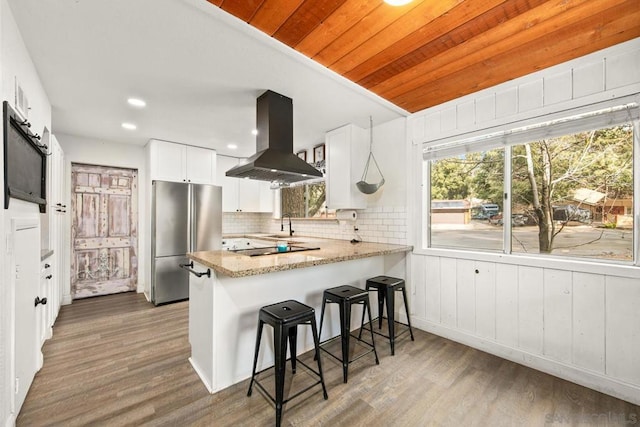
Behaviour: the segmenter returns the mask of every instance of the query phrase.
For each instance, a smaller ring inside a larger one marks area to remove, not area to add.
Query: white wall
[[[64,152],[65,160],[65,167],[64,176],[67,183],[65,191],[65,200],[69,201],[71,196],[71,163],[77,163],[138,169],[138,252],[138,279],[137,292],[144,292],[147,281],[146,273],[148,260],[146,256],[147,250],[147,229],[149,223],[146,214],[147,193],[146,182],[146,159],[144,147],[107,141],[102,141],[63,134],[55,134]],[[71,247],[70,237],[71,217],[70,212],[66,219],[67,220],[65,238],[68,251],[65,257],[67,265],[61,267],[68,273],[70,271]],[[70,286],[70,280],[65,280],[64,303],[71,303]]]
[[[7,100],[13,107],[15,98],[15,84],[16,78],[28,97],[31,108],[28,119],[32,124],[31,130],[35,133],[41,134],[45,126],[51,131],[51,106],[21,36],[7,1],[0,0],[0,69],[2,101]],[[0,209],[0,250],[2,254],[0,264],[0,425],[12,425],[15,421],[16,414],[12,413],[11,398],[14,394],[14,386],[12,370],[13,360],[13,323],[14,281],[9,268],[11,261],[10,255],[6,251],[6,240],[12,218],[23,218],[34,215],[39,216],[39,211],[37,205],[11,199],[9,210],[4,210],[4,200]],[[0,188],[4,191],[3,173],[0,177]],[[0,149],[1,164],[4,169],[4,158]]]
[[[408,144],[411,148],[413,172],[410,177],[412,196],[408,198],[413,243],[417,246],[411,258],[411,294],[412,320],[417,327],[635,403],[640,403],[640,267],[544,257],[509,255],[437,249],[420,249],[424,215],[421,194],[422,160],[421,151],[424,144],[438,143],[512,127],[514,123],[533,123],[541,117],[567,116],[594,103],[612,105],[631,99],[638,103],[640,88],[640,38],[613,47],[453,101],[415,114],[409,120]]]

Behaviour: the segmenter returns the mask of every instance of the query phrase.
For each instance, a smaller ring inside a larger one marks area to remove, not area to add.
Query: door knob
[[[35,304],[33,304],[37,307],[39,304],[46,305],[47,301],[47,298],[45,297],[41,299],[40,297],[36,297],[35,300]]]

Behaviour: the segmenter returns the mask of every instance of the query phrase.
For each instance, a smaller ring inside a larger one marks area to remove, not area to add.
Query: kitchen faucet
[[[288,213],[284,213],[286,214],[282,214],[281,219],[281,231],[284,231],[284,225],[283,220],[285,216],[289,218],[289,235],[290,237],[293,236],[294,231],[292,228],[292,221],[291,223],[292,214]]]

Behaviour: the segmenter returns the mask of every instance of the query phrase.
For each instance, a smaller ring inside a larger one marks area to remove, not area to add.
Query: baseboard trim
[[[589,371],[535,354],[511,347],[483,338],[412,316],[412,326],[425,331],[460,343],[511,361],[546,373],[629,402],[640,406],[640,387],[611,378],[595,372]]]

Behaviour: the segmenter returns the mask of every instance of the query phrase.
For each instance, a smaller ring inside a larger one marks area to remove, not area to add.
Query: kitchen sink
[[[289,245],[285,251],[279,250],[277,246],[273,246],[260,248],[254,248],[240,249],[230,250],[230,251],[241,255],[252,256],[261,256],[277,254],[283,254],[288,253],[315,250],[319,250],[319,247],[315,247],[311,248],[307,247],[293,245]]]

